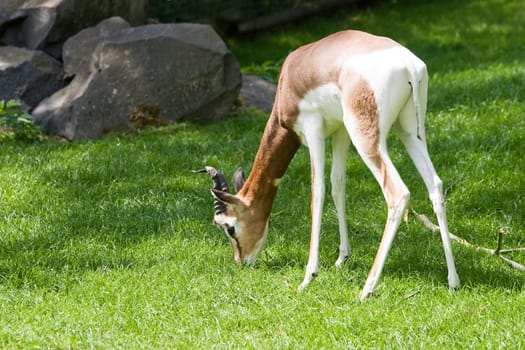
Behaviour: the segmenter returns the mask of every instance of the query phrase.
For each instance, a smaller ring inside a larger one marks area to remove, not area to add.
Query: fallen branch
[[[457,242],[462,245],[475,250],[487,253],[487,254],[499,257],[503,261],[508,264],[515,269],[525,271],[525,266],[502,255],[505,254],[515,252],[521,252],[525,251],[525,248],[501,249],[503,243],[504,229],[500,228],[498,234],[497,249],[492,249],[483,247],[473,244],[462,238],[451,233],[450,234],[450,239]],[[430,221],[430,220],[427,216],[423,214],[419,214],[413,210],[411,211],[415,216],[425,227],[429,229],[433,232],[439,232],[439,227]]]

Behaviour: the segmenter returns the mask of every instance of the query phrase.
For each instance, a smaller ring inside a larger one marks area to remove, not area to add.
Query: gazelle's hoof
[[[344,264],[346,261],[350,256],[350,254],[342,256],[340,255],[338,258],[335,264],[336,268],[341,269]]]
[[[373,292],[371,291],[367,291],[363,290],[360,294],[360,296],[359,298],[361,302],[363,302],[369,298],[369,297],[373,296]]]
[[[461,285],[459,277],[457,274],[453,274],[448,276],[449,289],[453,291],[460,289]]]
[[[360,301],[365,301],[368,297],[372,296],[376,288],[377,284],[377,277],[370,277],[370,275],[367,279],[363,288],[360,295]]]
[[[301,292],[317,277],[317,273],[310,273],[306,275],[305,278],[298,288],[298,291]]]

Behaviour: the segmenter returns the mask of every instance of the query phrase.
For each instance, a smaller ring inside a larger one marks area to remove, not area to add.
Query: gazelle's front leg
[[[309,127],[304,132],[304,137],[309,149],[311,165],[311,185],[312,189],[311,208],[311,237],[308,264],[307,262],[305,277],[298,290],[303,290],[317,276],[318,270],[318,263],[321,223],[325,192],[324,172],[325,164],[325,142],[323,132],[323,127],[321,118],[316,118],[309,123]]]
[[[350,143],[350,139],[346,129],[342,128],[332,136],[332,146],[333,150],[331,174],[331,192],[337,212],[339,227],[340,239],[339,256],[335,264],[339,269],[351,254],[348,237],[348,233],[345,212],[345,196],[346,164]]]

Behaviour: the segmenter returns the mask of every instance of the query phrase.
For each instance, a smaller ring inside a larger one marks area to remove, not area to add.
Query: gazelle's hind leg
[[[379,135],[379,131],[376,127],[376,136],[364,135],[359,130],[363,128],[359,117],[355,118],[350,116],[345,118],[345,125],[350,135],[352,141],[361,157],[369,168],[380,185],[387,203],[388,209],[388,213],[387,220],[382,238],[377,253],[363,289],[359,298],[362,300],[372,294],[376,288],[378,283],[389,251],[396,233],[409,202],[410,194],[406,186],[401,179],[388,154],[386,147],[386,135],[389,130],[384,130],[384,135]]]
[[[331,192],[337,212],[339,227],[340,239],[339,256],[335,264],[339,269],[351,254],[350,249],[345,212],[345,194],[346,172],[346,164],[350,142],[349,136],[346,130],[342,128],[332,136],[332,145],[333,151],[331,173]]]
[[[450,289],[457,289],[460,285],[460,281],[455,266],[448,227],[441,180],[437,174],[430,158],[427,147],[425,134],[424,125],[420,125],[420,134],[418,139],[417,130],[417,123],[415,111],[413,104],[409,101],[400,114],[397,125],[396,130],[408,153],[425,183],[433,206],[433,209],[437,217],[444,249],[448,272],[448,281]]]

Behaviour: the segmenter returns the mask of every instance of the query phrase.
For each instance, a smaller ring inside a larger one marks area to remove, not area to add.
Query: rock
[[[97,26],[88,28],[81,31],[67,40],[63,46],[63,65],[65,73],[68,77],[72,77],[78,74],[88,74],[90,71],[91,56],[98,44],[122,29],[130,28],[130,24],[120,17],[113,17],[100,22]]]
[[[7,26],[7,25],[10,21],[10,18],[12,14],[20,4],[16,3],[13,1],[8,1],[5,3],[0,4],[0,37]]]
[[[3,28],[0,32],[0,43],[8,45],[24,47],[32,49],[43,49],[55,57],[60,58],[62,51],[62,44],[69,37],[83,29],[94,25],[106,18],[114,16],[119,16],[124,18],[134,25],[147,24],[147,0],[89,0],[40,0],[16,1],[12,0],[9,7],[1,3],[0,8],[4,8],[4,13],[9,13],[14,5],[18,5],[17,11],[12,12],[8,20],[4,20]]]
[[[136,127],[136,116],[144,114],[143,110],[154,111],[160,120],[166,118],[172,121],[191,118],[200,121],[218,120],[228,114],[238,95],[241,85],[240,65],[211,26],[195,24],[155,24],[121,30],[107,37],[100,37],[101,41],[94,49],[87,74],[78,74],[69,85],[41,103],[32,113],[36,122],[49,132],[71,139],[97,138],[110,131],[124,131]],[[79,60],[78,67],[72,66],[67,70],[81,72],[83,63]],[[64,57],[65,62],[70,58]]]
[[[268,113],[272,111],[276,90],[276,85],[269,82],[257,76],[245,74],[243,74],[242,79],[243,80],[242,87],[240,94],[243,104],[247,107],[254,107]]]
[[[23,6],[26,1],[27,0],[2,0],[0,4],[0,14],[1,14],[0,18],[3,17],[8,18],[18,9]]]
[[[30,110],[34,107],[42,100],[63,87],[63,73],[60,63],[55,59],[40,51],[28,50],[23,48],[4,46],[0,46],[0,87],[0,100],[20,99]]]

